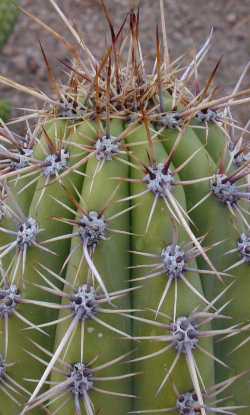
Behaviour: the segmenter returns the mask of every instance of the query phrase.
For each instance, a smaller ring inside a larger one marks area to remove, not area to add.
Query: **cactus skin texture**
[[[163,0],[159,1],[163,37],[156,31],[156,63],[152,71],[147,72],[139,37],[139,12],[131,2],[131,11],[116,33],[110,15],[103,1],[102,6],[111,30],[111,44],[98,62],[55,0],[49,0],[73,37],[71,43],[28,12],[29,16],[63,43],[72,57],[72,64],[65,63],[69,81],[65,84],[57,80],[43,48],[42,53],[54,94],[49,96],[0,76],[0,82],[41,99],[41,109],[15,121],[25,124],[25,134],[19,135],[3,121],[0,133],[0,402],[0,415],[65,415],[151,414],[164,413],[174,415],[249,414],[250,396],[249,333],[250,307],[249,154],[246,133],[232,114],[235,106],[250,100],[247,93],[239,90],[245,71],[229,97],[215,97],[213,91],[218,64],[205,84],[200,86],[196,76],[202,69],[213,35],[212,30],[192,62],[171,62],[166,38]]]

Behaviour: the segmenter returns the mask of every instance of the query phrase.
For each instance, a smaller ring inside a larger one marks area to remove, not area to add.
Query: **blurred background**
[[[169,42],[171,58],[173,59],[184,53],[191,53],[194,48],[198,48],[207,37],[211,26],[215,29],[212,46],[206,63],[203,67],[201,81],[206,79],[220,57],[223,57],[216,84],[220,89],[220,95],[231,91],[243,69],[250,59],[250,0],[165,0],[167,31]],[[0,73],[5,75],[17,81],[37,88],[44,91],[49,92],[47,73],[39,45],[40,39],[50,62],[59,74],[64,69],[59,61],[67,58],[65,48],[48,34],[36,23],[21,13],[20,14],[13,33],[1,52],[0,59]],[[109,39],[109,31],[99,0],[56,0],[83,37],[96,56],[101,56]],[[141,0],[141,34],[143,42],[143,50],[148,62],[152,61],[155,53],[155,32],[156,24],[160,23],[159,12],[159,0]],[[37,16],[60,33],[70,39],[68,32],[48,0],[20,0],[21,6],[31,13]],[[0,86],[1,99],[8,99],[13,104],[12,117],[22,112],[16,108],[32,107],[36,104],[33,98],[26,96],[8,88]],[[129,9],[129,5],[134,0],[106,0],[105,2],[110,11],[115,28],[118,28]],[[235,111],[242,122],[248,120],[250,113],[250,105],[243,105]],[[244,82],[244,87],[250,87],[250,69]]]

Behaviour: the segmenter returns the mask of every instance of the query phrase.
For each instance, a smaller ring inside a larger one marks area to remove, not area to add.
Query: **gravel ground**
[[[231,90],[244,67],[250,59],[250,0],[187,0],[165,0],[166,10],[167,30],[171,55],[172,59],[188,51],[191,57],[192,50],[200,45],[208,35],[211,25],[215,30],[212,49],[203,69],[203,79],[207,76],[220,57],[223,56],[220,72],[216,81],[222,94]],[[14,33],[3,51],[0,61],[0,72],[17,81],[37,88],[49,92],[47,73],[41,54],[39,43],[40,39],[51,63],[58,72],[62,71],[62,66],[58,61],[67,58],[65,49],[53,38],[45,33],[39,25],[24,15],[21,15]],[[86,42],[96,56],[100,56],[108,40],[108,27],[98,0],[56,0],[83,36]],[[149,62],[154,55],[156,22],[159,22],[159,0],[141,0],[141,30],[144,52]],[[56,30],[70,39],[70,35],[48,0],[21,0],[22,7],[40,18]],[[17,108],[26,107],[34,107],[36,104],[32,98],[16,92],[0,85],[1,97],[9,99],[13,104],[14,108],[13,115],[20,114]],[[106,4],[109,8],[115,26],[117,29],[129,8],[129,0],[106,0]],[[236,109],[237,117],[243,122],[248,121],[250,105]],[[250,76],[247,74],[244,87],[249,85]]]

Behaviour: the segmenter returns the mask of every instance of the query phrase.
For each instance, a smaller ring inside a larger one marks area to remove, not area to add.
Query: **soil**
[[[208,36],[209,31],[212,25],[215,31],[212,47],[203,69],[203,81],[207,78],[220,57],[222,61],[216,83],[220,89],[221,94],[231,91],[243,69],[250,59],[250,0],[187,0],[165,0],[166,10],[167,31],[171,57],[173,59],[186,52],[191,57],[194,50],[198,48]],[[62,72],[63,68],[60,62],[68,57],[64,47],[48,34],[35,22],[23,14],[21,14],[13,34],[2,52],[0,60],[0,73],[20,83],[51,93],[48,82],[46,67],[42,58],[39,41],[41,41],[50,62],[57,72]],[[99,0],[57,0],[58,4],[75,25],[89,47],[96,56],[101,56],[109,40],[109,30]],[[155,34],[156,24],[160,23],[159,14],[159,0],[141,0],[141,33],[143,41],[143,49],[148,61],[152,61],[155,51]],[[19,0],[23,8],[41,19],[70,40],[71,36],[48,0]],[[33,98],[0,85],[1,97],[10,100],[13,105],[13,116],[23,113],[18,108],[35,107],[36,103]],[[118,28],[129,9],[129,0],[106,0],[105,2],[109,9],[116,29]],[[246,104],[234,110],[241,122],[246,122],[249,117],[249,111],[250,105]],[[250,69],[244,81],[244,87],[248,87],[250,82]]]

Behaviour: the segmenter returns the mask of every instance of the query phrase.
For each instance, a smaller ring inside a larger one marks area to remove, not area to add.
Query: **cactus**
[[[246,137],[248,124],[242,128],[232,115],[233,108],[250,100],[248,90],[239,90],[245,70],[232,93],[225,97],[217,97],[213,86],[219,63],[203,86],[198,83],[197,75],[210,47],[212,32],[191,62],[171,61],[166,37],[163,0],[158,1],[161,10],[162,40],[157,26],[155,63],[151,72],[146,70],[139,35],[139,12],[132,8],[116,33],[109,12],[102,1],[102,6],[111,31],[111,44],[98,61],[54,0],[49,0],[73,37],[71,43],[26,10],[27,15],[58,39],[72,55],[72,64],[65,63],[69,83],[58,82],[43,48],[42,53],[54,94],[50,96],[0,76],[1,83],[39,98],[43,106],[15,121],[26,123],[26,134],[21,136],[3,122],[1,130],[0,257],[1,284],[0,289],[0,415],[32,414],[123,415],[128,413],[147,414],[168,413],[172,415],[247,414],[250,402],[248,357],[249,353],[250,236],[249,229],[249,154]]]

